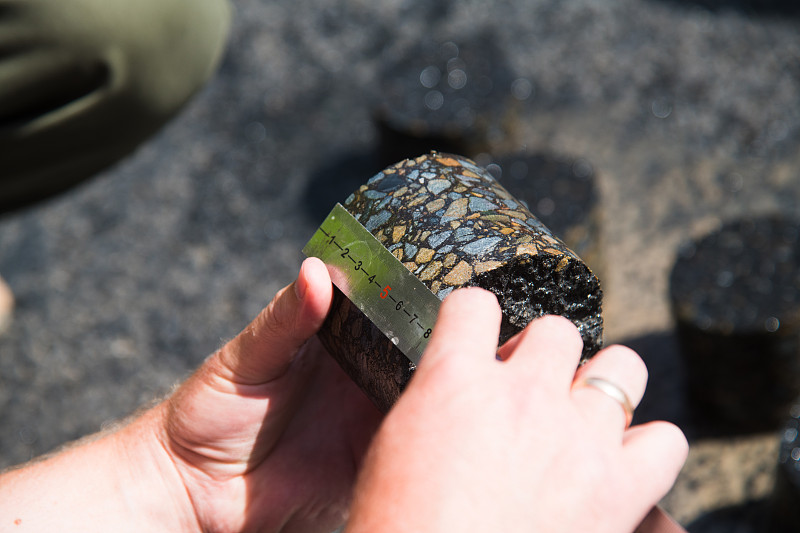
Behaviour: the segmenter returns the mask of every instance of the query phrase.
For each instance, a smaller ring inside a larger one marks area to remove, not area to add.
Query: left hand
[[[317,259],[307,259],[302,266],[297,281],[280,291],[266,309],[240,334],[211,357],[162,405],[157,431],[182,480],[202,531],[331,531],[344,522],[361,459],[382,416],[314,338],[329,309],[333,290],[326,267]]]

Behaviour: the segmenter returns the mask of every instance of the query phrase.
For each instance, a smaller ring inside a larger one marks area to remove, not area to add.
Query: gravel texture
[[[378,169],[378,134],[372,118],[384,65],[393,63],[431,34],[448,40],[489,31],[523,87],[514,134],[494,140],[492,150],[545,152],[583,159],[595,173],[601,199],[606,342],[625,342],[640,350],[651,368],[651,385],[637,420],[665,417],[681,424],[692,439],[690,460],[664,506],[694,532],[731,531],[730,516],[738,512],[737,531],[754,531],[765,506],[757,504],[769,494],[777,455],[778,433],[719,437],[689,416],[667,297],[667,278],[680,244],[735,216],[776,212],[800,216],[800,17],[780,2],[620,0],[522,0],[488,1],[234,0],[236,11],[229,49],[218,75],[176,120],[134,155],[104,175],[52,201],[0,219],[0,271],[14,291],[18,305],[11,328],[0,337],[0,467],[23,461],[125,416],[168,390],[223,342],[241,330],[279,288],[292,280],[302,257],[300,250],[331,206]]]

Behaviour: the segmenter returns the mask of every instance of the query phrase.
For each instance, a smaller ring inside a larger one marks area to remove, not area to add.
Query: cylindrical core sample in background
[[[495,176],[505,189],[526,206],[531,212],[599,275],[602,271],[601,248],[601,221],[599,196],[593,166],[585,159],[544,152],[516,152],[495,157],[486,166],[487,170]],[[478,162],[484,163],[479,157]]]
[[[533,87],[527,80],[516,77],[490,32],[478,32],[469,39],[456,41],[424,40],[395,60],[388,59],[381,75],[380,88],[381,101],[376,105],[375,117],[380,133],[380,148],[382,163],[386,165],[433,150],[458,153],[473,156],[481,152],[492,151],[495,144],[512,136],[516,122],[515,104],[530,96]]]
[[[583,358],[589,358],[602,344],[601,288],[591,270],[486,171],[463,157],[434,153],[391,166],[372,178],[345,201],[344,207],[440,299],[459,287],[478,286],[496,293],[503,312],[500,342],[504,342],[535,318],[547,314],[563,315],[573,321],[580,331],[584,342]],[[387,411],[403,390],[416,367],[339,291],[335,289],[333,307],[318,336],[331,354],[380,409]]]
[[[778,461],[773,491],[769,500],[769,508],[766,533],[792,533],[797,531],[800,523],[800,398],[789,410],[789,418],[785,423],[780,435],[780,444]]]
[[[793,399],[800,393],[800,246],[797,241],[800,231],[800,221],[776,215],[730,221],[710,234],[683,247],[671,273],[670,286],[671,303],[682,353],[685,359],[690,406],[694,413],[728,431],[750,431],[778,429]]]

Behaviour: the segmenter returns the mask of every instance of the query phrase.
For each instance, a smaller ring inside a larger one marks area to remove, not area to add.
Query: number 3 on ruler
[[[381,299],[386,299],[387,295],[388,297],[388,292],[392,290],[390,286],[387,285],[382,291],[380,295]]]

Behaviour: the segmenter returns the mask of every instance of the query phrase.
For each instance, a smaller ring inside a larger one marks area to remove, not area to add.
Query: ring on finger
[[[623,409],[626,418],[625,423],[625,429],[629,428],[633,418],[634,408],[626,393],[617,385],[603,378],[595,377],[590,376],[582,379],[575,385],[594,388],[602,392],[619,403]]]

